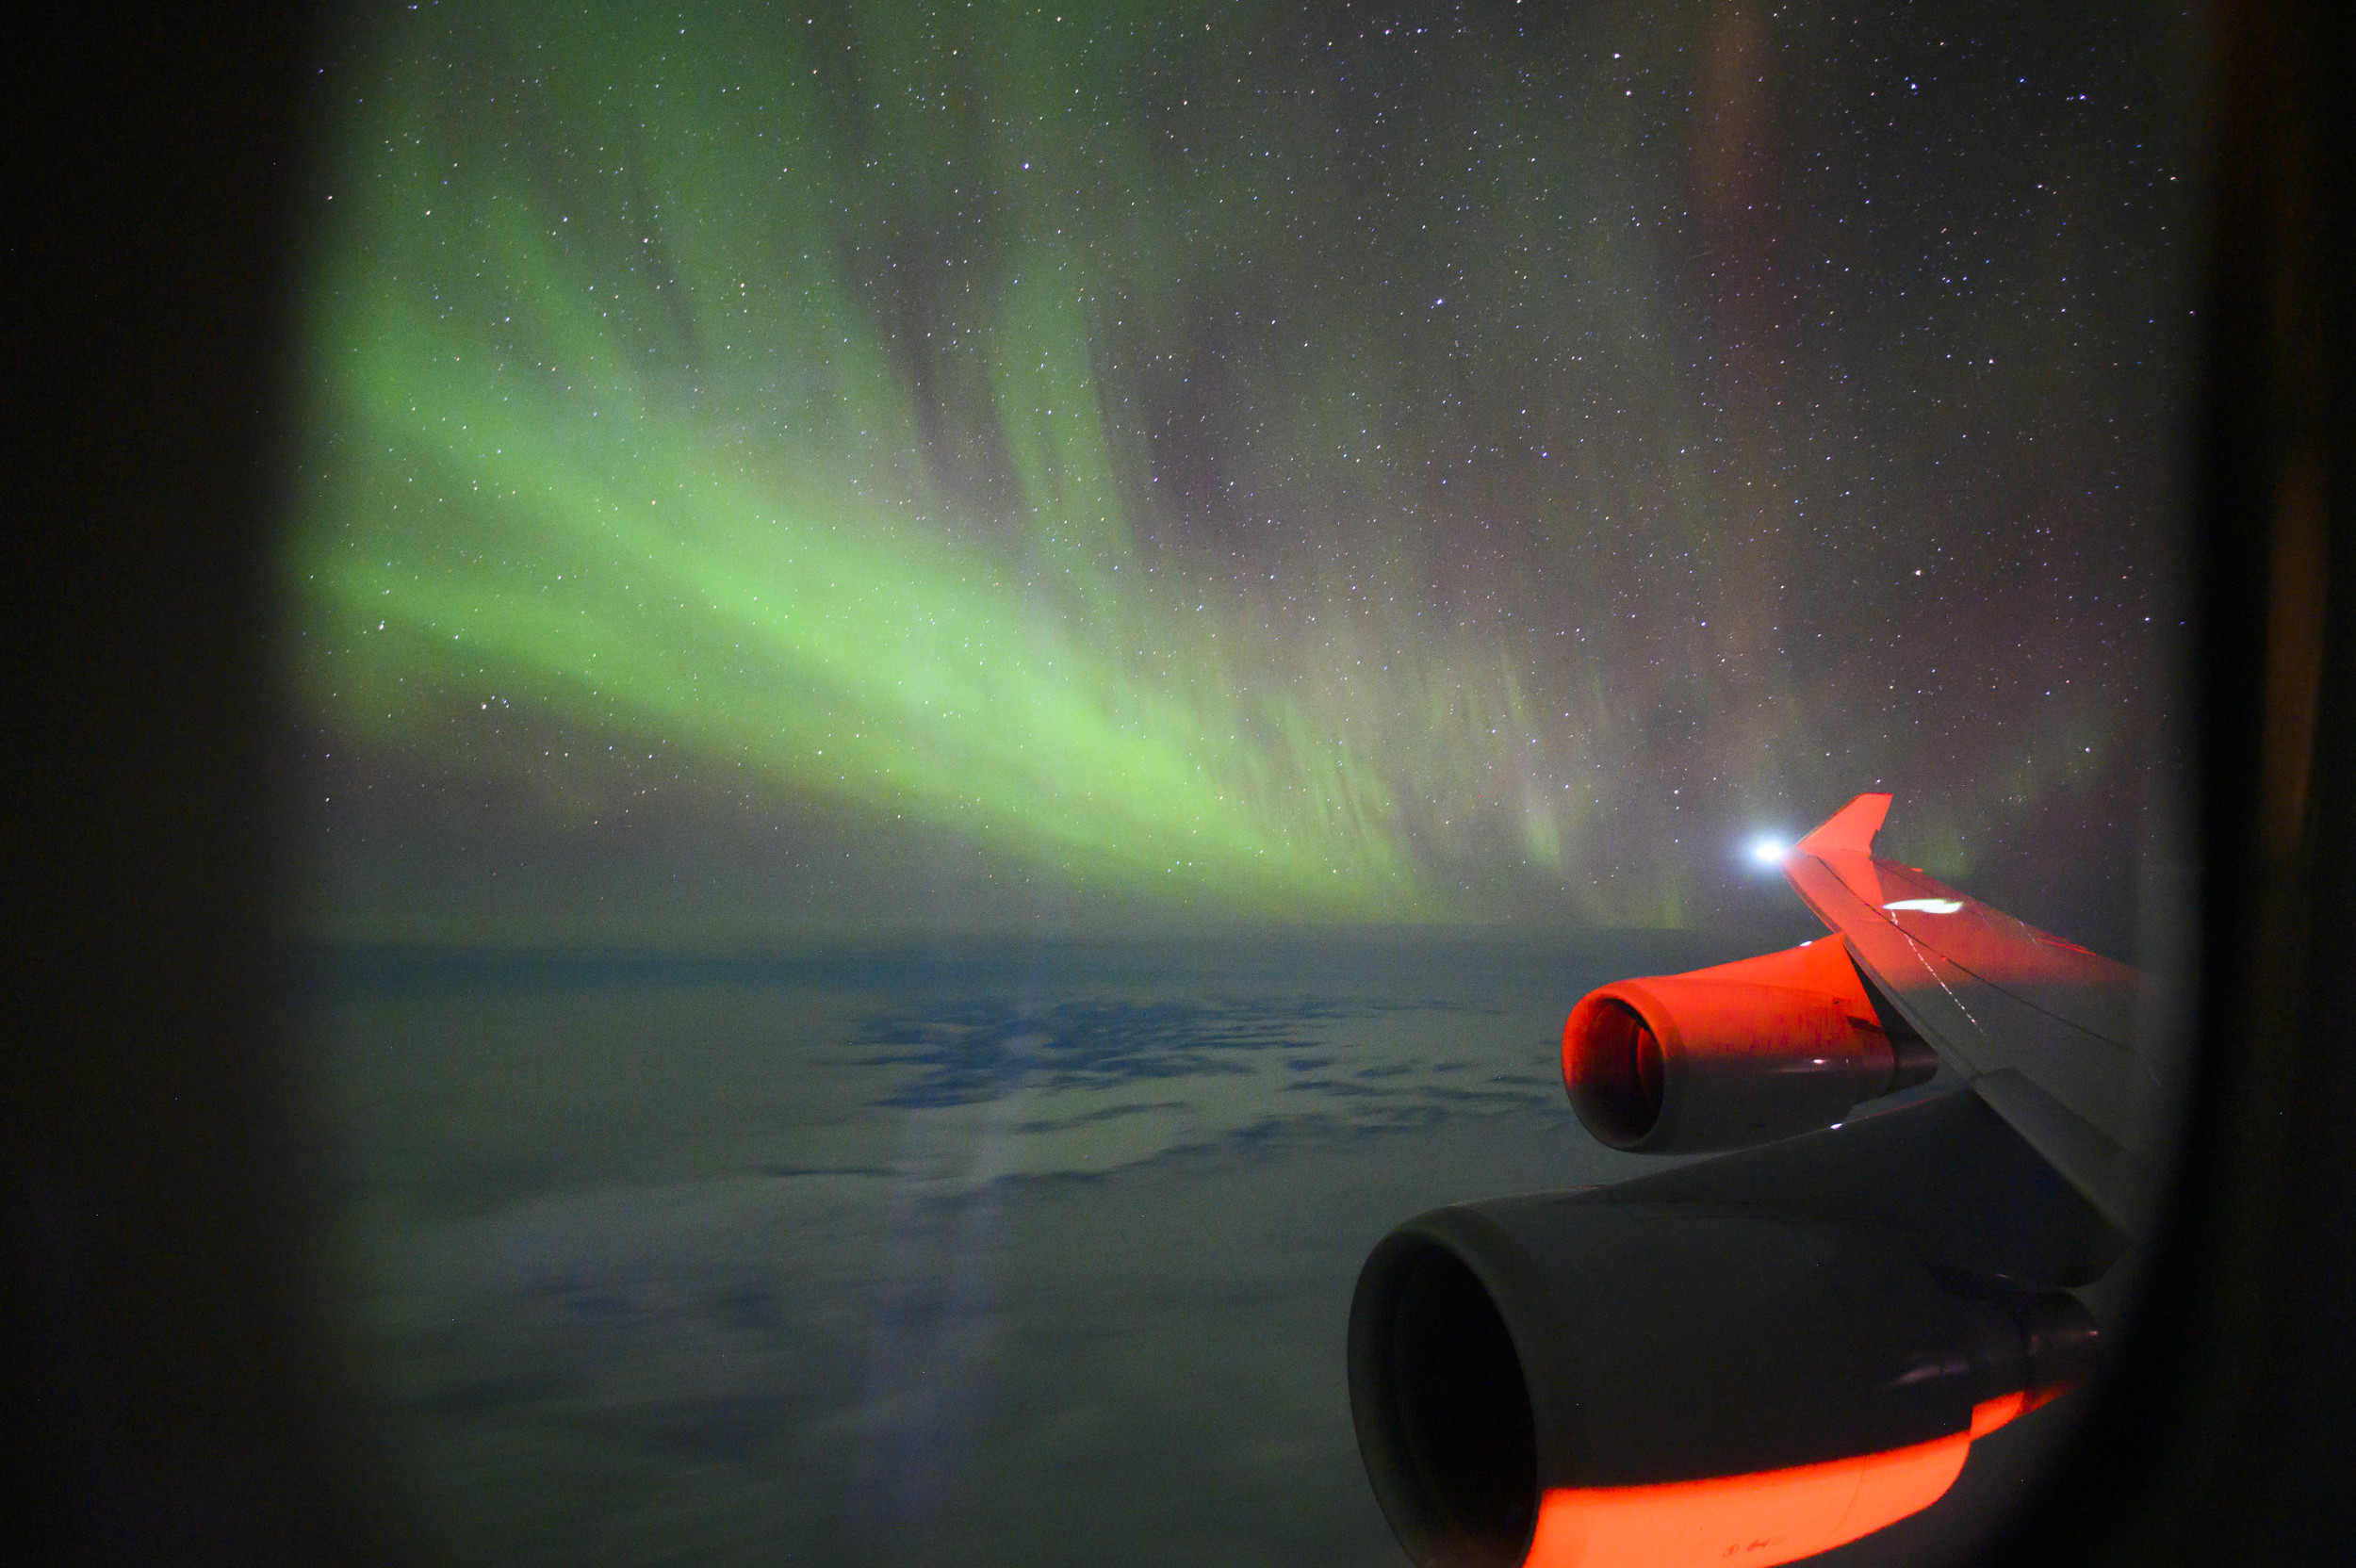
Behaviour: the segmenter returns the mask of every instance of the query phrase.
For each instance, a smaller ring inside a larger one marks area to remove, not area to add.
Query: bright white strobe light
[[[1748,851],[1750,858],[1761,867],[1777,867],[1786,857],[1789,847],[1781,839],[1768,835],[1761,835],[1751,841]]]

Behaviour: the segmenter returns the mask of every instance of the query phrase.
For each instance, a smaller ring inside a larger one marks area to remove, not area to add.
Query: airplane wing
[[[1875,858],[1871,849],[1892,798],[1885,793],[1861,794],[1786,853],[1781,869],[1802,899],[1843,941],[1866,981],[1988,1105],[2124,1233],[2142,1235],[2153,1184],[2133,1151],[2138,1053],[2135,1034],[2141,977],[2135,971],[2035,928],[1908,867]]]
[[[1353,1418],[1374,1493],[1412,1560],[1433,1568],[1665,1568],[1783,1563],[1855,1540],[1927,1507],[1947,1492],[1974,1440],[2089,1377],[2102,1342],[2095,1316],[2077,1297],[2143,1234],[2150,1184],[2137,1158],[2139,975],[1872,852],[1891,797],[1861,794],[1781,858],[1784,874],[1835,937],[1700,972],[1616,981],[1581,998],[1565,1021],[1561,1059],[1572,1107],[1592,1135],[1622,1151],[1720,1156],[1608,1186],[1451,1204],[1402,1223],[1368,1257],[1352,1303],[1349,1354]],[[1877,1107],[1873,1101],[1932,1081],[1943,1063],[1965,1086]]]

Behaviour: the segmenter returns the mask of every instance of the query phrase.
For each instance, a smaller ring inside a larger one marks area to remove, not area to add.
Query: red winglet
[[[1870,854],[1873,839],[1883,824],[1892,797],[1890,793],[1865,793],[1859,795],[1798,842],[1795,848],[1804,852],[1851,851]]]

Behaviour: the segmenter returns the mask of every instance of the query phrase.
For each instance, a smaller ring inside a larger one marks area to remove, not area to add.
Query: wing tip
[[[1859,794],[1793,846],[1797,850],[1811,853],[1833,851],[1871,852],[1874,838],[1883,824],[1893,795],[1886,792],[1869,792]]]

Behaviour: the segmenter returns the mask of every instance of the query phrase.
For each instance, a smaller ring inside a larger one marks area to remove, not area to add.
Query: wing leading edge
[[[1787,852],[1780,867],[1802,901],[1843,940],[1863,976],[1980,1098],[2123,1233],[2144,1235],[2151,1185],[2135,1152],[2138,972],[2048,934],[1909,868],[1874,857],[1871,848],[1891,801],[1887,793],[1861,794]]]

